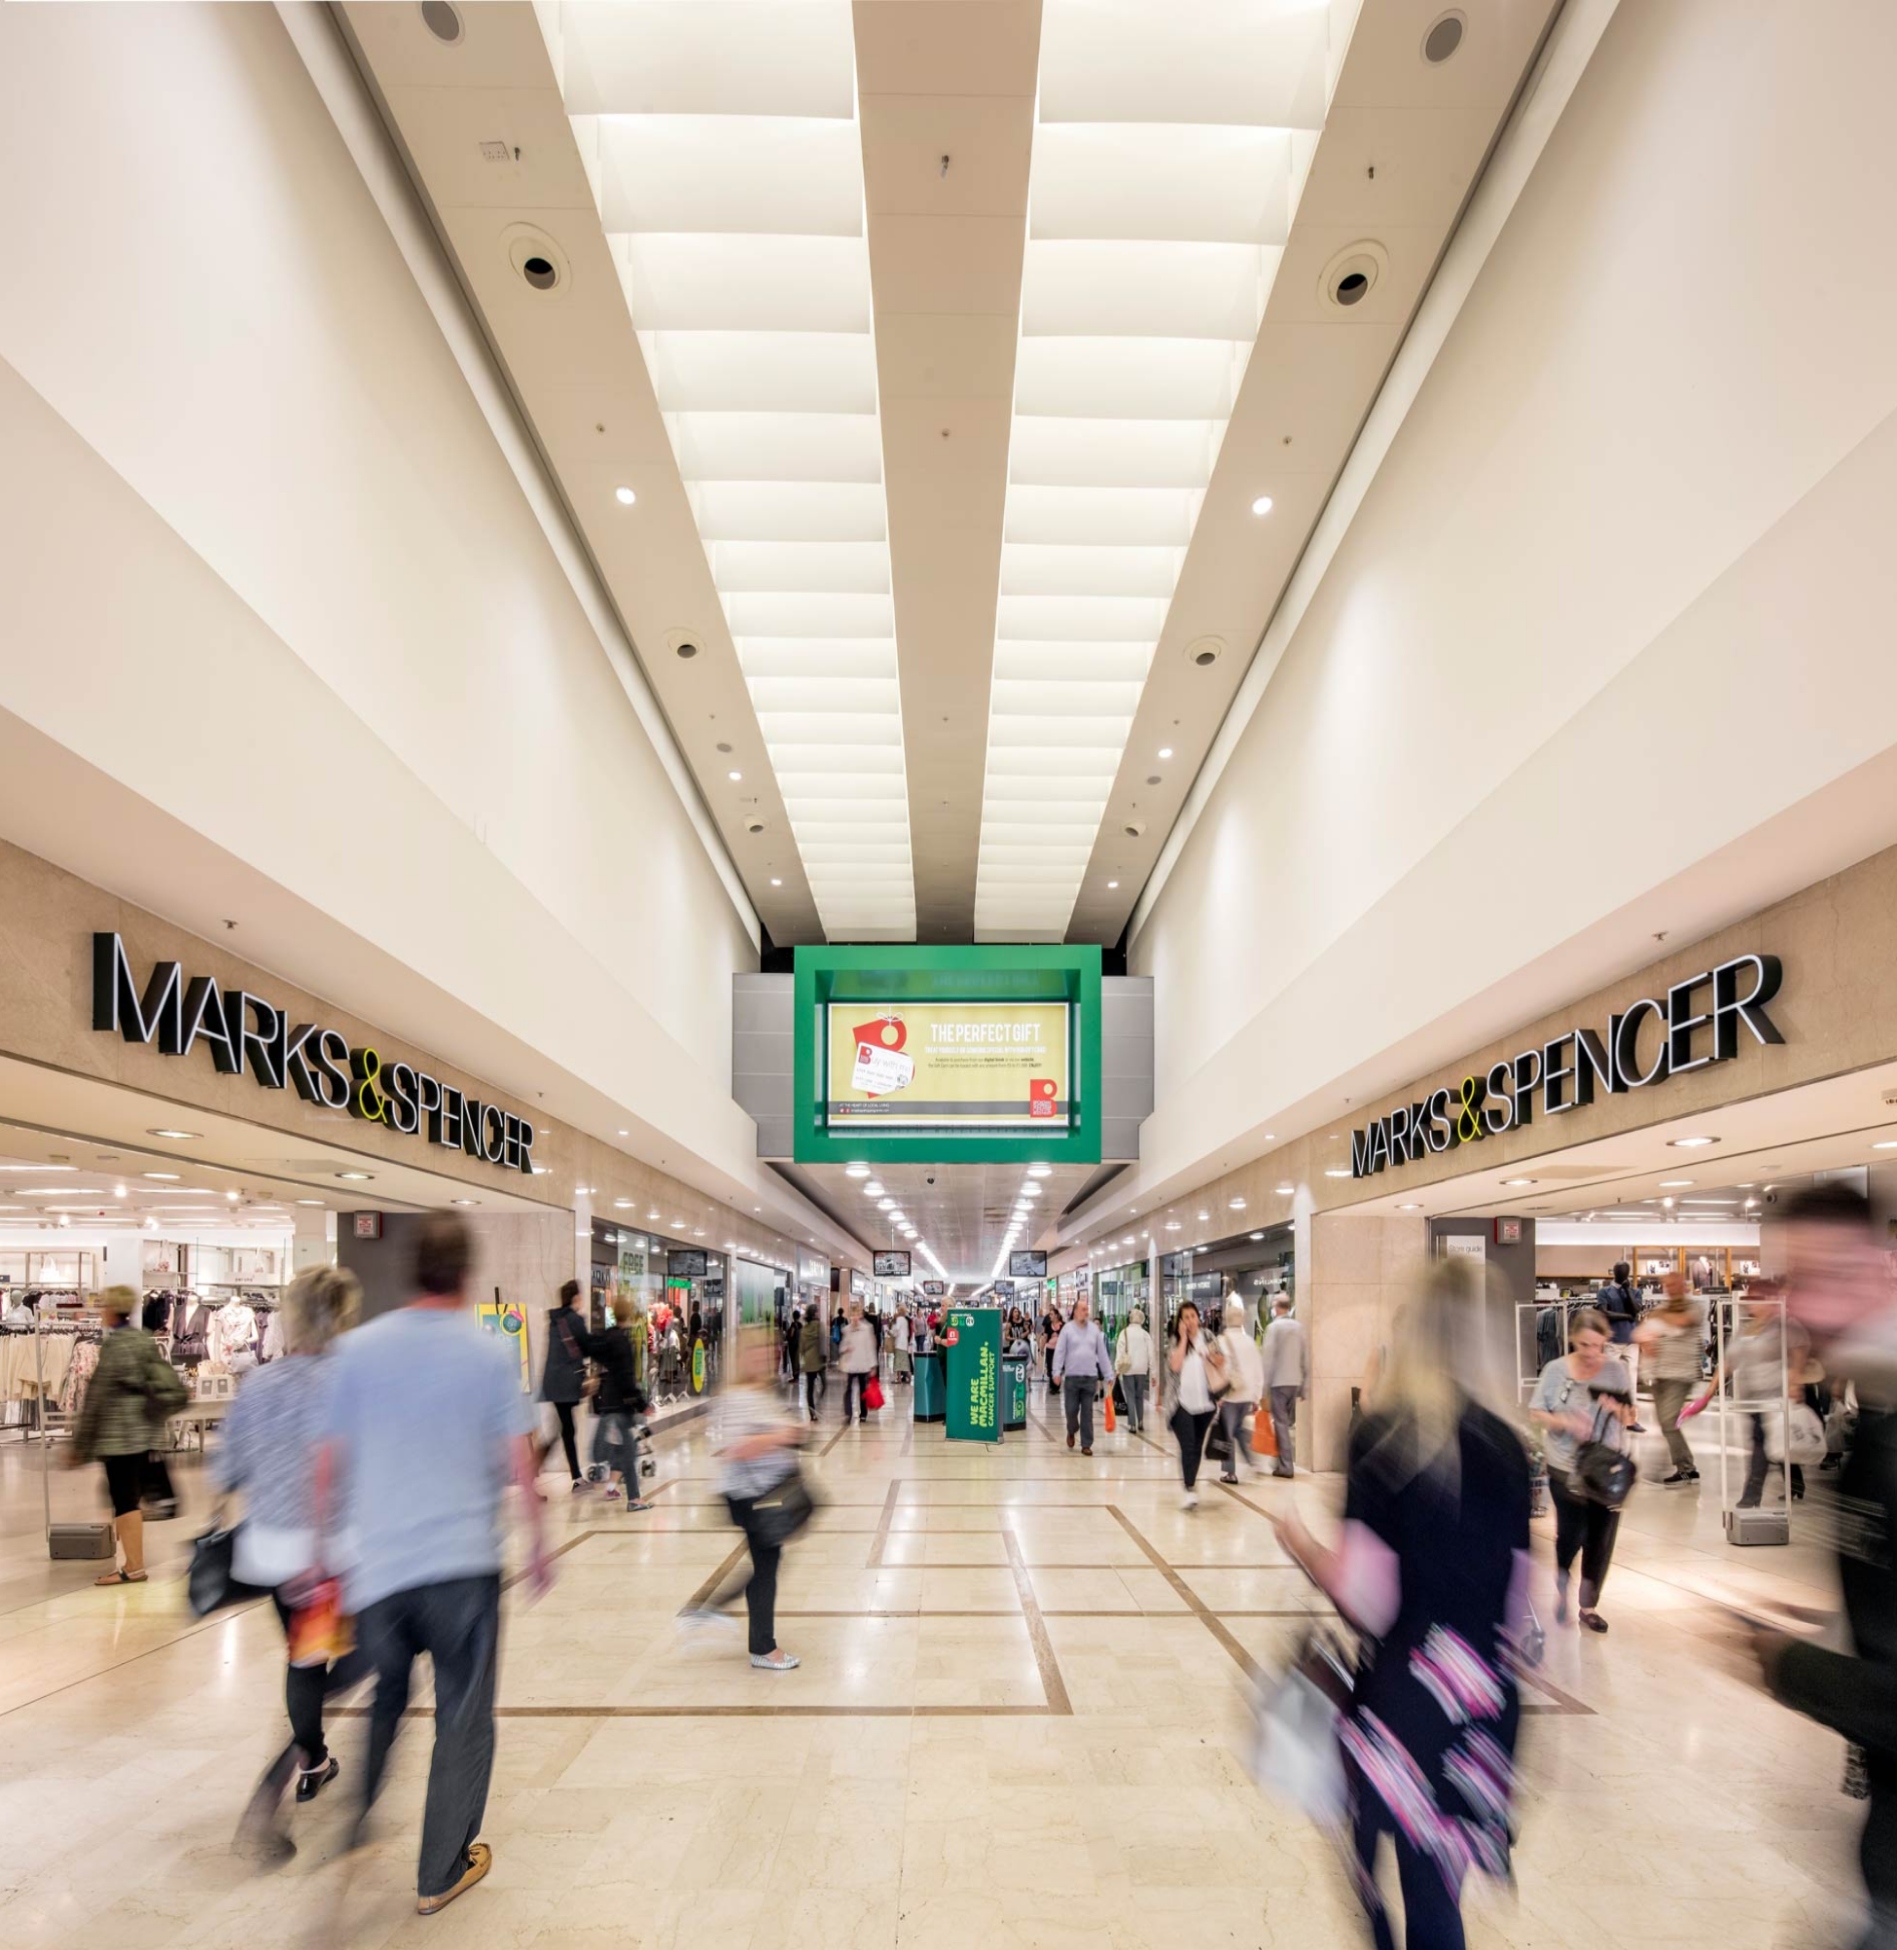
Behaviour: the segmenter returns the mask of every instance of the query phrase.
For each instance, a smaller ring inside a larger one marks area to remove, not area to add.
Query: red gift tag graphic
[[[1054,1114],[1058,1083],[1053,1079],[1031,1079],[1030,1084],[1029,1115],[1035,1118],[1051,1118]]]
[[[900,1016],[890,1015],[857,1025],[851,1033],[859,1052],[865,1047],[874,1050],[902,1051],[906,1042],[906,1025]],[[879,1093],[866,1090],[865,1095],[873,1100]]]

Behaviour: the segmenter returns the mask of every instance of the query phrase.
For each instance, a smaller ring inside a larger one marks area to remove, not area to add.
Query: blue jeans
[[[431,1657],[436,1695],[434,1744],[426,1792],[417,1888],[424,1899],[452,1889],[467,1868],[469,1846],[479,1836],[492,1771],[501,1584],[497,1573],[424,1585],[393,1594],[366,1606],[355,1621],[359,1640],[374,1665],[377,1678],[363,1791],[363,1818],[374,1804],[409,1698],[412,1664],[424,1652]]]

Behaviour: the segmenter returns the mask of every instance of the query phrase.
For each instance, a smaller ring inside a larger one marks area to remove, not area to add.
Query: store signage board
[[[995,1309],[950,1309],[945,1317],[943,1339],[947,1360],[946,1434],[950,1440],[998,1442],[1002,1439],[1001,1354],[1001,1316]]]
[[[1783,984],[1781,963],[1771,955],[1739,956],[1668,988],[1664,999],[1644,998],[1609,1018],[1606,1032],[1577,1027],[1418,1100],[1352,1132],[1351,1176],[1359,1179],[1531,1124],[1537,1107],[1549,1118],[1592,1105],[1600,1091],[1618,1095],[1739,1056],[1742,1028],[1760,1045],[1782,1045],[1784,1038],[1766,1011]]]
[[[831,1128],[871,1125],[888,1131],[1065,1130],[1073,1114],[1069,1078],[1071,1014],[1067,1003],[889,1002],[867,1006],[857,1001],[830,1005],[826,1030],[828,1057],[827,1121]]]
[[[360,1240],[380,1240],[383,1235],[383,1215],[379,1212],[357,1212],[352,1215],[353,1236]]]
[[[908,1251],[886,1251],[873,1253],[873,1276],[877,1279],[905,1279],[911,1277],[912,1257]]]
[[[1100,1154],[1101,950],[1096,946],[1004,944],[934,947],[911,944],[819,946],[795,950],[793,1157],[802,1164],[869,1162],[1098,1164]]]
[[[1009,1274],[1012,1279],[1045,1279],[1047,1275],[1046,1264],[1046,1255],[1044,1251],[1012,1251],[1009,1257]]]
[[[378,1123],[403,1136],[426,1134],[428,1142],[492,1165],[532,1174],[535,1131],[531,1121],[481,1101],[402,1060],[385,1063],[374,1047],[351,1048],[341,1033],[309,1022],[292,1026],[287,1013],[261,996],[241,990],[223,991],[213,976],[184,977],[179,962],[156,962],[142,991],[136,982],[120,935],[100,932],[93,935],[93,1030],[120,1034],[127,1043],[154,1044],[165,1056],[188,1057],[202,1044],[220,1075],[250,1074],[261,1087],[279,1091],[293,1086],[304,1101]]]

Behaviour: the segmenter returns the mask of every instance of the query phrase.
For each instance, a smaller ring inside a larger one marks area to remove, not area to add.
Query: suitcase
[[[1789,1511],[1783,1508],[1735,1508],[1724,1513],[1729,1545],[1742,1546],[1789,1545]]]
[[[55,1523],[49,1526],[48,1539],[51,1559],[74,1559],[105,1560],[115,1557],[115,1536],[112,1524],[104,1521]]]

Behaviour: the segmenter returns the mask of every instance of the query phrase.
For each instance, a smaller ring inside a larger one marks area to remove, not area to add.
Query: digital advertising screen
[[[1009,1254],[1009,1276],[1015,1280],[1044,1280],[1046,1276],[1046,1255],[1044,1251],[1016,1250]]]
[[[1064,1134],[1071,1126],[1069,1005],[1065,1003],[916,1002],[882,1006],[860,1003],[831,1003],[827,1009],[826,1116],[831,1129],[856,1127],[893,1133],[1015,1130]]]
[[[903,1279],[911,1277],[911,1254],[906,1251],[882,1251],[873,1254],[873,1277],[880,1279]]]

